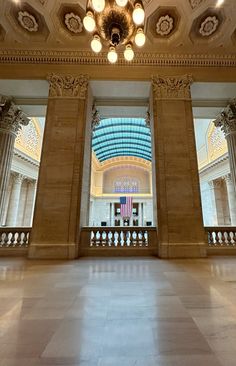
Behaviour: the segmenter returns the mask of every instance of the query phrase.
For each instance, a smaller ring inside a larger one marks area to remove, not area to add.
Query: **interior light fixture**
[[[93,33],[93,37],[91,41],[91,47],[94,53],[99,53],[103,46],[108,48],[108,54],[107,56],[110,63],[115,63],[118,59],[118,51],[123,49],[125,61],[132,61],[134,57],[133,44],[141,48],[145,43],[146,38],[144,32],[144,28],[145,14],[142,0],[87,0],[86,16],[84,17],[83,22],[85,28],[88,32]]]

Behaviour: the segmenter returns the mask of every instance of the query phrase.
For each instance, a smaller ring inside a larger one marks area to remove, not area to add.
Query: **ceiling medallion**
[[[37,32],[39,27],[35,17],[31,14],[26,11],[19,11],[18,14],[18,20],[21,26],[25,29],[30,32]]]
[[[200,27],[199,32],[202,36],[206,37],[212,35],[216,30],[219,24],[219,21],[216,16],[209,16],[201,23]]]
[[[142,47],[145,43],[146,38],[144,32],[144,26],[145,14],[142,0],[88,0],[87,2],[86,15],[83,20],[84,27],[89,32],[93,34],[91,45],[92,50],[96,53],[100,53],[102,46],[106,46],[109,50],[107,56],[110,63],[114,63],[118,60],[117,48],[124,48],[124,58],[128,61],[132,61],[134,57],[133,44],[134,42],[138,47]]]
[[[168,35],[172,31],[174,24],[174,19],[168,15],[164,16],[161,16],[158,20],[156,26],[156,33],[162,36],[164,36]]]
[[[70,13],[65,14],[65,24],[69,31],[70,31],[73,33],[81,33],[82,31],[83,25],[80,16],[75,14],[72,12]]]

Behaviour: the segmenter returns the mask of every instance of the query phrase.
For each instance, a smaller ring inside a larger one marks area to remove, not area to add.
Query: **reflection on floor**
[[[0,366],[70,365],[99,366],[236,366],[236,258],[228,257],[196,260],[177,260],[167,261],[156,259],[84,259],[69,262],[49,261],[33,261],[21,259],[0,259]]]

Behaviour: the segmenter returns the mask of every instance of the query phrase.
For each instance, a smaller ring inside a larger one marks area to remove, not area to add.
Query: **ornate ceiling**
[[[235,0],[226,0],[220,8],[216,6],[217,0],[144,0],[146,15],[146,26],[147,41],[145,47],[136,51],[135,63],[155,63],[157,59],[161,63],[160,53],[164,59],[168,54],[170,64],[175,64],[177,59],[181,60],[190,58],[201,59],[200,66],[207,64],[209,59],[214,60],[215,65],[222,60],[227,60],[226,65],[235,66],[236,44],[236,21]],[[0,0],[0,58],[2,62],[14,60],[29,61],[37,58],[44,62],[53,61],[92,63],[107,63],[105,54],[101,56],[94,55],[90,50],[89,42],[90,37],[84,29],[82,22],[85,12],[86,0]]]

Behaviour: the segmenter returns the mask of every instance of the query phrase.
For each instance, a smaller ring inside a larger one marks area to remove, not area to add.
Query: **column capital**
[[[52,73],[47,76],[47,80],[49,81],[49,97],[61,97],[65,98],[66,97],[82,99],[86,99],[87,95],[88,87],[88,79],[89,81],[88,75],[82,75],[82,74],[78,76],[68,75],[62,75],[54,73]]]
[[[215,180],[209,181],[208,184],[209,185],[211,189],[216,189],[221,187],[222,183],[222,179],[217,179]]]
[[[223,176],[222,177],[223,180],[227,183],[232,183],[232,178],[230,173],[227,174]]]
[[[229,104],[225,107],[213,122],[216,127],[220,127],[226,136],[232,133],[236,133],[236,98],[231,100],[230,100]]]
[[[11,133],[15,135],[16,135],[19,130],[24,126],[28,125],[28,124],[30,120],[25,114],[14,102],[13,98],[8,97],[1,95],[0,96],[0,130]]]
[[[13,181],[15,184],[19,184],[22,183],[23,180],[26,179],[26,176],[23,175],[19,173],[15,172],[13,172],[11,176],[12,176]]]
[[[191,75],[176,76],[161,76],[157,75],[152,77],[152,82],[154,94],[154,98],[157,99],[191,99],[190,87],[193,81],[193,79]]]
[[[94,131],[97,126],[99,126],[101,120],[100,115],[95,105],[93,105],[92,110],[92,130]]]

